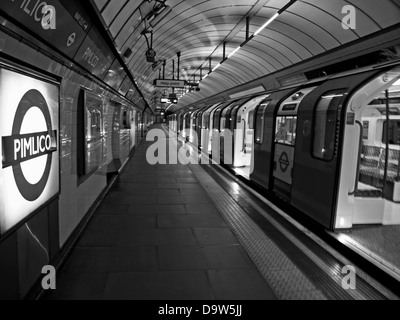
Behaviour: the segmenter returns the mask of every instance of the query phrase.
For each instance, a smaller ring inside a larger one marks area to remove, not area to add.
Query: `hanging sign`
[[[185,81],[183,80],[163,80],[157,79],[154,81],[154,85],[157,87],[161,87],[178,88],[184,88],[185,84]]]

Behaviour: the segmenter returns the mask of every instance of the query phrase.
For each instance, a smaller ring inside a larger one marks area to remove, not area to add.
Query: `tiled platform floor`
[[[57,276],[57,290],[45,294],[42,299],[82,299],[183,300],[245,300],[276,299],[274,294],[220,215],[188,166],[180,165],[149,165],[146,160],[146,152],[151,143],[143,142],[139,147],[114,186],[94,215],[88,227],[84,232],[67,263]]]

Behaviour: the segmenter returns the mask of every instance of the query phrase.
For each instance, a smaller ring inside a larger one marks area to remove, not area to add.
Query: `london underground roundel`
[[[0,227],[1,233],[6,232],[47,202],[59,192],[59,150],[58,141],[59,119],[58,115],[59,109],[59,89],[57,84],[41,80],[6,69],[0,67],[0,142],[2,153],[2,162],[0,166]]]

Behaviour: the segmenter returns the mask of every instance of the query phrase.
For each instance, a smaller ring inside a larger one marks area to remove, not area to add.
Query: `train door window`
[[[268,102],[261,103],[257,108],[255,114],[256,114],[255,129],[255,141],[258,145],[263,143],[264,132],[264,128],[266,112],[267,108],[269,104],[269,100]]]
[[[338,116],[345,94],[345,90],[340,90],[338,91],[333,91],[325,93],[320,99],[314,111],[314,131],[312,149],[313,156],[326,161],[332,161],[335,153],[338,124],[339,121]]]
[[[275,136],[275,142],[288,145],[294,146],[295,144],[296,135],[297,121],[297,116],[279,116],[276,120],[276,128],[277,128]]]
[[[191,115],[191,113],[190,113],[186,116],[186,120],[185,127],[186,125],[185,129],[190,129]]]
[[[368,140],[369,134],[369,121],[363,121],[363,138],[364,140]]]
[[[250,111],[249,114],[249,124],[248,122],[249,129],[254,129],[254,117],[255,111],[254,109]]]
[[[209,117],[210,119],[210,112],[204,112],[206,113],[202,116],[204,117],[203,128],[209,128],[210,121]]]
[[[193,115],[192,122],[192,128],[195,129],[197,121],[197,119],[196,114],[194,117]]]
[[[200,111],[198,114],[197,118],[196,127],[200,129],[202,127],[203,111]]]
[[[215,111],[214,115],[213,124],[213,129],[215,130],[219,130],[219,118],[221,110],[221,108],[219,108]]]
[[[389,138],[388,140],[390,145],[393,145],[400,146],[400,120],[390,120],[389,123]],[[383,126],[382,143],[386,143],[387,139],[386,128],[386,121],[385,121]]]
[[[221,119],[221,130],[229,129],[230,127],[230,117],[231,111],[233,107],[231,106],[229,107],[228,107],[223,111]]]
[[[238,110],[240,107],[240,105],[236,105],[231,111],[230,116],[230,124],[229,129],[230,127],[231,132],[235,132],[234,131],[236,127],[236,123],[240,122],[242,120],[237,118],[241,117],[241,116],[238,111]]]
[[[225,129],[226,119],[226,118],[227,117],[223,116],[222,115],[221,120],[220,126],[221,130]]]

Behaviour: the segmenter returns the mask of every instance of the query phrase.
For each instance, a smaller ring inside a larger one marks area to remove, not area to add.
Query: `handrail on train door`
[[[398,159],[397,174],[396,181],[400,181],[400,148],[399,151],[399,155]],[[400,146],[400,138],[399,140],[399,148]]]
[[[356,123],[360,128],[359,149],[357,162],[356,175],[354,189],[354,191],[348,194],[351,195],[355,195],[358,190],[359,175],[360,171],[361,159],[362,150],[363,142],[363,131],[364,129],[362,124],[361,121],[357,120],[356,119]]]
[[[385,125],[386,134],[385,149],[386,147],[385,162],[384,172],[383,181],[382,196],[384,199],[386,189],[388,172],[389,152],[390,151],[389,146],[389,131],[390,121],[389,106],[389,91],[387,90],[385,91],[386,103],[386,127]]]
[[[246,134],[246,122],[243,118],[242,120],[243,122],[243,126],[242,141],[242,152],[246,153],[245,152],[245,148]]]

